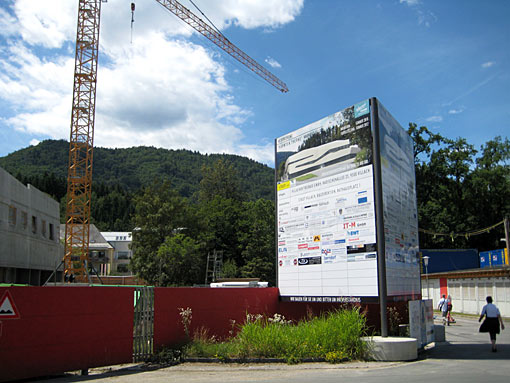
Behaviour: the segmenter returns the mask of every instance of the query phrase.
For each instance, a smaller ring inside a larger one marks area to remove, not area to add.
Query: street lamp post
[[[426,256],[422,257],[424,263],[426,274],[427,292],[427,299],[430,299],[429,290],[428,272],[428,265],[430,257],[429,256]]]

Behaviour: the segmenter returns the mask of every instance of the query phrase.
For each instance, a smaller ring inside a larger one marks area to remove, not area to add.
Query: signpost
[[[418,235],[413,152],[412,140],[376,98],[370,98],[276,139],[275,151],[277,210],[277,253],[278,285],[283,300],[302,302],[380,302],[382,335],[387,336],[386,306],[388,297],[417,297],[420,293],[420,277],[418,253]]]

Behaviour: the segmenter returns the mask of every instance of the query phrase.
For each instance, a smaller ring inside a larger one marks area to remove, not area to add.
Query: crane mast
[[[71,131],[70,136],[65,235],[65,246],[63,263],[65,275],[74,277],[77,281],[90,282],[87,268],[89,260],[89,234],[91,210],[91,197],[94,129],[100,20],[101,4],[104,0],[79,0],[74,75],[73,98],[71,117]],[[160,4],[244,65],[282,92],[287,92],[288,88],[283,82],[232,43],[222,34],[210,26],[176,0],[155,0]]]
[[[79,281],[88,280],[87,266],[88,258],[92,176],[93,148],[98,56],[101,0],[79,0],[74,75],[73,97],[71,119],[71,126],[67,183],[67,195],[65,237],[64,270],[65,275],[75,277]]]

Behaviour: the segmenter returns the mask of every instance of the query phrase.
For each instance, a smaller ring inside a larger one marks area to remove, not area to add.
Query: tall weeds
[[[339,310],[319,317],[309,318],[294,324],[278,314],[271,318],[248,315],[247,319],[235,337],[226,342],[217,342],[211,339],[205,340],[203,335],[195,337],[185,350],[185,355],[189,357],[216,357],[221,359],[234,358],[275,358],[284,359],[290,362],[306,359],[324,359],[331,362],[336,362],[348,359],[362,359],[366,352],[366,345],[360,338],[366,334],[366,318],[357,308]]]

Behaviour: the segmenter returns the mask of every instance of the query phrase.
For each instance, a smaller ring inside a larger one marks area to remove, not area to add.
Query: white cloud
[[[454,115],[459,114],[464,112],[465,108],[463,107],[462,107],[458,109],[450,109],[448,112],[449,114]]]
[[[435,123],[443,121],[443,118],[441,116],[435,115],[433,116],[431,116],[427,118],[426,119],[427,122],[431,122]]]
[[[437,22],[438,18],[436,14],[429,10],[424,9],[420,0],[400,0],[400,4],[404,4],[407,6],[412,8],[417,17],[418,25],[424,26],[428,28],[434,23]]]
[[[250,29],[262,27],[267,28],[278,28],[285,24],[293,21],[300,13],[304,4],[304,0],[270,0],[260,1],[246,0],[242,1],[238,0],[223,0],[219,2],[216,0],[206,0],[201,2],[200,8],[211,20],[220,29],[232,24],[245,28]],[[196,13],[195,9],[190,5],[190,10]]]
[[[20,34],[25,42],[31,45],[41,45],[47,48],[57,48],[76,33],[77,2],[66,0],[47,0],[43,1],[23,0],[17,0],[14,4],[13,8],[18,20],[17,25]]]
[[[420,2],[420,0],[400,0],[400,4],[405,4],[409,6],[414,6],[419,4]]]
[[[265,60],[265,62],[269,65],[274,68],[281,68],[281,64],[277,61],[274,59],[270,57],[267,57]]]
[[[491,61],[489,61],[484,63],[480,66],[483,68],[489,68],[495,65],[495,62]]]
[[[240,145],[240,150],[239,154],[253,159],[259,162],[274,165],[274,143],[265,143],[267,144],[255,145]]]
[[[437,17],[434,13],[430,11],[425,11],[419,10],[417,11],[418,19],[418,25],[425,25],[428,29],[433,23],[437,22],[438,18]]]
[[[32,146],[35,146],[39,144],[40,142],[40,141],[36,139],[32,139],[29,144]]]
[[[122,0],[112,0],[102,4],[100,49],[101,53],[98,75],[95,133],[95,146],[122,147],[145,145],[168,148],[183,148],[205,152],[221,152],[247,155],[254,159],[270,163],[273,159],[272,144],[243,143],[242,125],[251,117],[252,112],[238,106],[225,77],[226,68],[218,61],[218,50],[205,48],[186,41],[193,30],[155,2],[137,3],[132,45],[130,41],[131,13],[129,3]],[[12,128],[41,138],[46,137],[68,139],[71,113],[77,2],[66,0],[49,0],[45,1],[17,0],[12,6],[9,14],[0,8],[0,35],[9,37],[7,45],[0,46],[0,98],[10,106],[10,117],[3,117],[2,121]],[[221,2],[205,1],[202,9],[219,28],[233,24],[246,28],[277,28],[297,17],[303,6],[303,0],[273,0],[264,2],[226,0]],[[277,61],[268,57],[268,65],[280,65]]]

